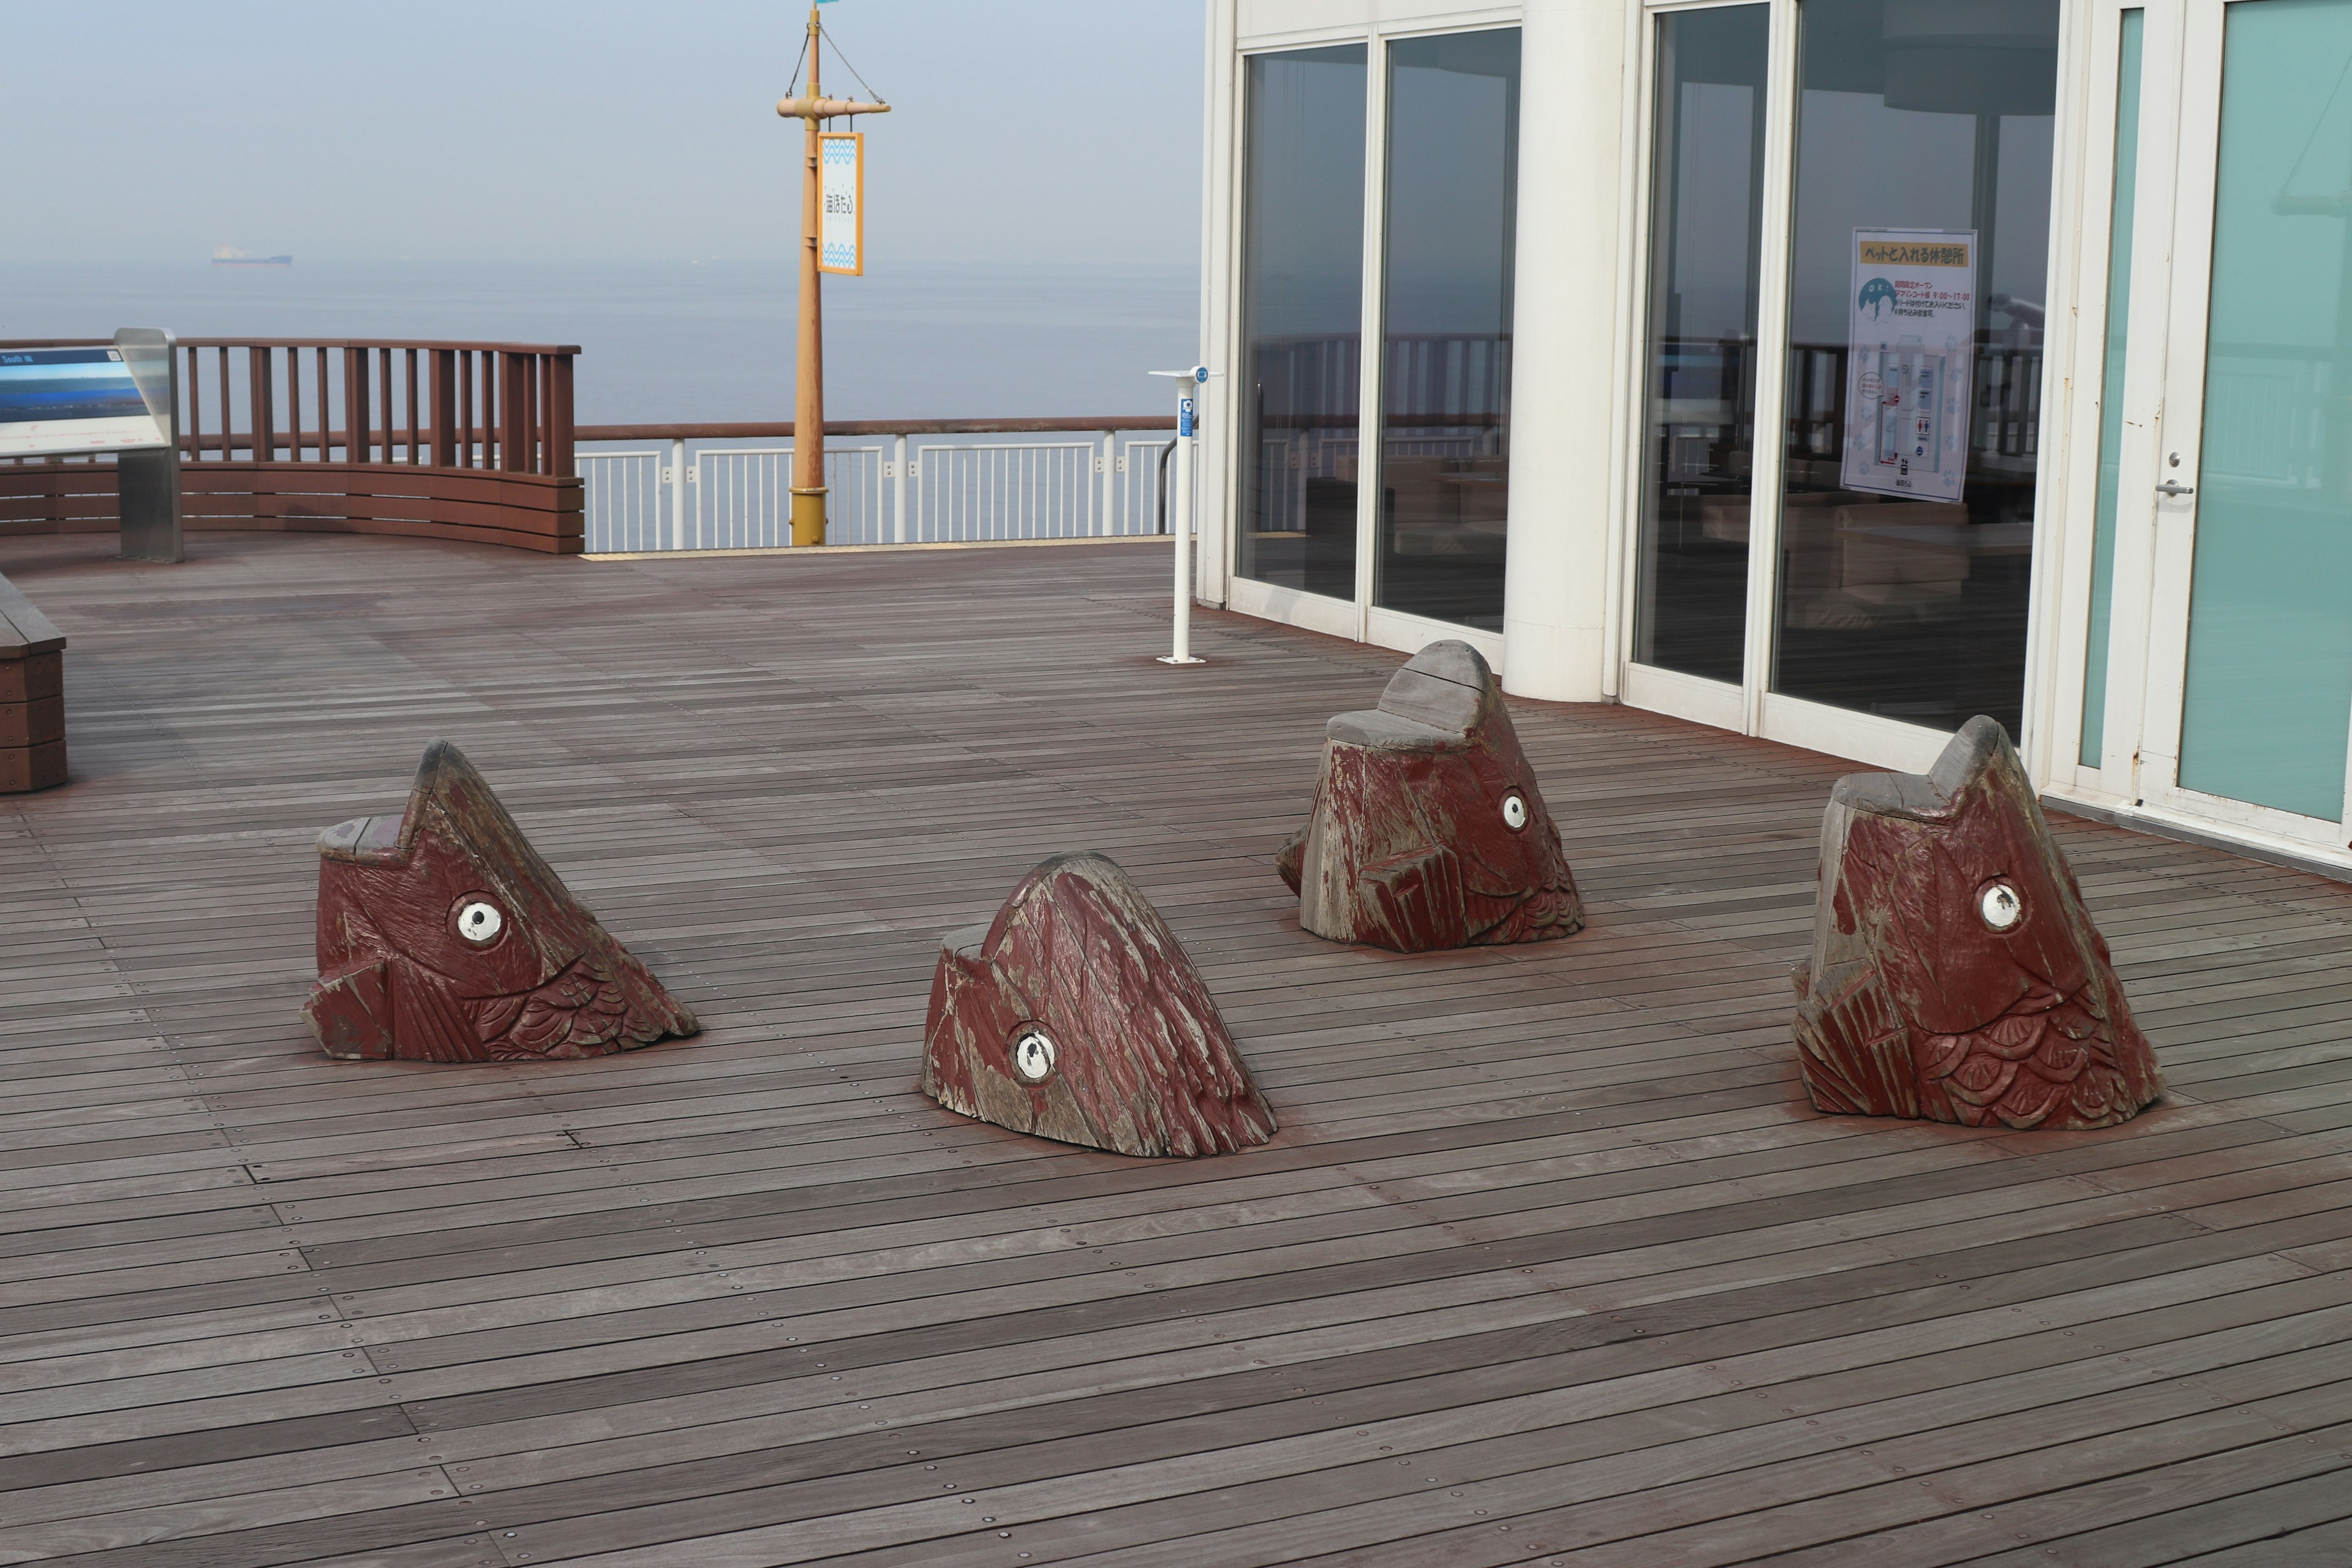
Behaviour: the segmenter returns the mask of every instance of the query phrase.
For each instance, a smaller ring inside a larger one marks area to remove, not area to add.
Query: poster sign
[[[120,348],[80,348],[0,351],[0,457],[18,458],[65,454],[166,448],[169,444]]]
[[[863,274],[863,134],[856,132],[824,132],[819,135],[820,207],[819,268],[824,272],[850,275]]]
[[[1949,502],[1960,500],[1965,476],[1974,353],[1977,236],[1975,232],[1856,229],[1853,234],[1846,432],[1840,482],[1846,489]]]

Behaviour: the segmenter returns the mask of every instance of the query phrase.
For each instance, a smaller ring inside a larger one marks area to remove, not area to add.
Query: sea
[[[0,263],[0,339],[107,337],[119,326],[163,326],[184,336],[439,339],[577,344],[576,416],[582,425],[782,420],[793,416],[798,282],[788,261],[547,262],[307,261],[299,255],[290,268],[215,267],[205,260],[173,263]],[[823,284],[828,418],[836,420],[1074,416],[1166,413],[1173,384],[1146,373],[1191,365],[1197,356],[1197,275],[1193,268],[1136,264],[879,262],[864,277],[827,277]]]

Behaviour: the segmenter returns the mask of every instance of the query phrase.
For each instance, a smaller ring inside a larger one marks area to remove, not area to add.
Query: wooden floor
[[[1232,616],[1204,616],[1201,669],[1164,668],[1164,554],[1127,545],[604,563],[387,539],[202,535],[182,567],[115,563],[100,538],[0,541],[0,567],[68,632],[73,784],[0,804],[0,1559],[135,1565],[965,1565],[1459,1564],[2325,1564],[2352,1555],[2352,887],[2063,818],[2058,826],[2173,1087],[2167,1102],[2119,1131],[2038,1136],[1814,1115],[1794,1078],[1787,973],[1805,944],[1820,811],[1838,763],[1618,708],[1517,708],[1592,916],[1569,942],[1407,958],[1305,937],[1268,858],[1306,807],[1325,716],[1372,701],[1394,657]],[[583,899],[707,1021],[702,1037],[596,1063],[482,1068],[327,1062],[304,1033],[318,830],[398,803],[430,737],[457,740]],[[944,1113],[918,1092],[919,1031],[939,933],[982,919],[1039,857],[1091,846],[1130,869],[1197,959],[1283,1122],[1270,1148],[1205,1162],[1142,1163],[1040,1142]]]

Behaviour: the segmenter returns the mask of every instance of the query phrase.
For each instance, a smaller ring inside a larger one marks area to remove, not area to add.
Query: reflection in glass
[[[1355,596],[1367,50],[1358,45],[1251,56],[1247,65],[1242,310],[1244,353],[1240,427],[1236,572],[1244,577],[1349,600]]]
[[[2342,816],[2352,704],[2352,5],[2344,0],[2273,0],[2227,9],[2201,449],[2169,476],[2194,475],[2195,545],[2179,780],[2189,788],[2334,822]]]
[[[1402,39],[1390,47],[1381,395],[1384,417],[1374,600],[1377,605],[1493,631],[1501,630],[1508,474],[1508,431],[1519,66],[1517,28]]]
[[[2122,13],[2105,342],[2102,369],[2100,439],[2082,728],[2078,756],[2081,766],[2103,766],[2114,555],[2119,489],[2131,262],[2135,216],[2141,60],[2145,12],[2135,8]]]
[[[1952,5],[1937,0],[1807,0],[1803,5],[1784,489],[1774,689],[1795,696],[1950,730],[1979,712],[2020,731],[2039,426],[2059,0]],[[1920,279],[1949,279],[1883,260],[1857,288],[1858,231],[1905,230],[1937,236],[1934,254],[1969,268],[1968,310],[1956,352],[1941,347],[1944,316],[1921,303]],[[1874,308],[1884,342],[1857,346],[1863,312]]]
[[[1667,14],[1658,18],[1646,402],[1634,658],[1646,664],[1730,682],[1742,680],[1754,408],[1769,7],[1754,5]]]

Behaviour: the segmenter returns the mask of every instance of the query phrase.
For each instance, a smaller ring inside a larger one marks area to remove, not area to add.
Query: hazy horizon
[[[0,163],[0,262],[207,262],[215,246],[310,261],[754,260],[788,255],[799,231],[798,125],[775,116],[803,40],[806,10],[732,0],[662,15],[605,0],[504,0],[495,7],[411,0],[388,29],[381,14],[261,0],[219,0],[200,7],[136,0],[105,6],[0,6],[0,144],[36,152]],[[856,121],[868,134],[868,245],[876,260],[1197,264],[1203,10],[1167,0],[840,0],[823,8],[827,32],[894,112]],[[864,94],[830,56],[825,90]]]

